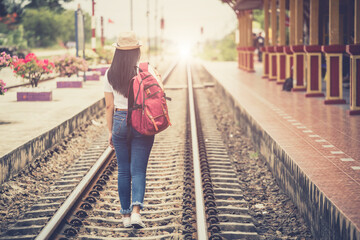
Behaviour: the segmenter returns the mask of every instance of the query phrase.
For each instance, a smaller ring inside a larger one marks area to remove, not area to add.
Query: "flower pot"
[[[102,73],[98,72],[90,72],[92,73],[87,73],[85,76],[86,81],[99,81],[100,79],[100,74]]]
[[[76,78],[59,78],[57,82],[57,88],[82,88],[82,77],[78,78],[74,77]]]
[[[106,72],[109,67],[110,66],[102,66],[100,67],[93,67],[89,68],[89,71],[96,71],[100,72],[101,76],[104,76]]]
[[[109,67],[99,67],[101,68],[97,68],[99,69],[97,70],[101,72],[101,76],[104,76],[108,68]]]
[[[52,91],[50,90],[42,89],[38,89],[36,88],[32,89],[28,88],[30,89],[22,89],[17,92],[17,101],[51,101],[52,99]]]
[[[82,82],[80,81],[57,81],[57,88],[82,88]]]

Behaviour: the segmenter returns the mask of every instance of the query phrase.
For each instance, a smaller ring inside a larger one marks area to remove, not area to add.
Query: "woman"
[[[112,63],[105,75],[105,87],[106,117],[109,134],[109,145],[115,149],[118,166],[118,189],[121,205],[120,213],[123,214],[123,219],[124,227],[129,228],[129,227],[142,228],[145,226],[140,217],[140,211],[143,207],[143,203],[145,191],[146,171],[149,156],[154,140],[154,136],[148,136],[142,135],[130,126],[131,138],[127,138],[128,128],[126,122],[128,103],[127,97],[130,80],[137,74],[138,64],[140,57],[140,49],[141,45],[133,32],[125,32],[120,35],[117,43],[112,44],[116,48]],[[156,77],[158,77],[153,68],[149,64],[149,72]]]

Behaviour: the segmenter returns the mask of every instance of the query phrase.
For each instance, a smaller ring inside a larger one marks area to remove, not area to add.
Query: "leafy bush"
[[[104,62],[108,64],[110,64],[112,60],[114,53],[114,51],[110,49],[104,48],[97,48],[96,51],[97,55],[98,54],[100,62]]]
[[[55,45],[57,42],[61,41],[62,42],[75,41],[75,27],[74,12],[69,10],[61,13],[55,12],[47,8],[41,8],[37,9],[27,9],[24,15],[23,22],[25,36],[28,41],[28,45],[31,47],[47,47]],[[91,19],[89,14],[85,13],[85,32],[91,32]],[[87,42],[91,39],[91,35],[86,33],[85,37]]]
[[[65,55],[55,59],[54,62],[56,71],[60,73],[60,76],[65,76],[69,77],[74,74],[76,74],[80,71],[87,71],[88,67],[87,63],[84,59],[77,57],[69,55]]]
[[[17,56],[15,56],[11,57],[10,54],[5,54],[7,53],[3,52],[0,55],[0,71],[3,68],[11,66],[11,64],[12,64],[18,61],[18,60]]]
[[[34,53],[30,53],[24,58],[26,59],[19,59],[17,62],[13,63],[14,73],[15,73],[25,79],[29,80],[32,86],[33,87],[37,87],[40,79],[43,74],[50,73],[52,72],[52,68],[54,68],[54,63],[48,61],[48,59],[38,60]]]
[[[85,49],[85,60],[91,64],[97,64],[99,57],[100,56],[91,49]]]
[[[200,57],[206,60],[217,61],[235,61],[237,55],[235,39],[235,32],[232,32],[224,37],[223,39],[215,41],[209,41],[205,43],[204,43],[203,47],[202,52],[199,53]]]
[[[2,80],[0,78],[0,95],[4,95],[7,90],[6,88],[5,90],[6,83]]]

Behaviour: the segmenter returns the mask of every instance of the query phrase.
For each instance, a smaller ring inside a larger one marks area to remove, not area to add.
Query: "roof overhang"
[[[263,1],[261,0],[238,0],[234,6],[233,9],[239,11],[246,10],[261,9],[263,4]]]

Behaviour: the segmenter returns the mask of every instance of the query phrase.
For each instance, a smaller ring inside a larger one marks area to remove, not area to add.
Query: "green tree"
[[[32,9],[28,9],[25,14],[23,19],[27,19],[23,23],[25,31],[25,35],[28,40],[29,46],[34,47],[47,47],[52,45],[55,43],[61,32],[57,30],[60,24],[58,15],[54,14],[52,11],[42,8],[38,10]]]
[[[23,25],[18,25],[18,27],[8,33],[7,38],[6,45],[9,46],[15,46],[19,48],[20,49],[26,49],[27,47],[27,42],[25,38],[24,37],[24,30]]]
[[[235,31],[234,31],[224,37],[223,39],[215,41],[209,41],[205,43],[203,47],[203,51],[200,54],[201,57],[207,60],[218,61],[235,61],[237,52],[236,51],[235,35]]]
[[[65,10],[64,9],[62,6],[62,3],[70,2],[74,0],[30,0],[30,3],[26,5],[26,8],[35,9],[41,8],[45,7],[57,12],[61,12]]]
[[[10,14],[16,14],[16,18],[15,21],[10,23],[10,28],[18,24],[23,16],[24,12],[25,0],[4,0],[0,1],[0,15],[1,19],[0,22],[5,22],[6,20],[6,16]]]
[[[24,19],[27,20],[23,22],[25,33],[25,35],[28,40],[28,45],[31,47],[48,47],[54,45],[60,41],[65,43],[69,41],[75,41],[75,28],[74,11],[67,10],[60,13],[52,11],[46,8],[41,8],[39,9],[28,9],[25,14]],[[91,37],[91,20],[90,15],[86,13],[85,16],[85,32],[86,42],[90,41]]]
[[[75,41],[75,16],[74,11],[67,10],[58,15],[60,25],[59,26],[58,30],[61,32],[60,36],[60,40],[64,42],[73,41]],[[85,34],[85,39],[88,43],[91,39],[91,16],[87,13],[85,13],[84,16],[85,30],[84,28]]]
[[[256,9],[254,10],[253,11],[253,21],[258,22],[260,25],[261,29],[264,29],[264,11],[261,9]]]

